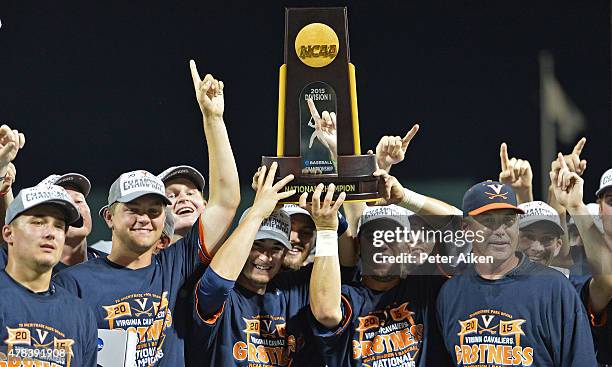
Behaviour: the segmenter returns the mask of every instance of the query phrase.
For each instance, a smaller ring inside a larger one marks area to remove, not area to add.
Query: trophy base
[[[280,201],[282,203],[298,203],[300,196],[305,192],[309,193],[309,199],[319,183],[326,185],[334,183],[336,187],[334,198],[335,200],[342,191],[346,193],[345,202],[363,202],[376,201],[380,196],[378,192],[379,182],[383,180],[372,175],[376,170],[375,155],[350,155],[346,156],[338,156],[338,174],[302,174],[302,157],[282,157],[262,156],[262,165],[269,167],[273,162],[277,162],[278,166],[274,183],[291,173],[296,177],[280,191],[296,190],[296,194]]]

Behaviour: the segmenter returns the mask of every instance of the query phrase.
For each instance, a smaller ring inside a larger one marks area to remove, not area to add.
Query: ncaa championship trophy
[[[276,160],[278,167],[275,182],[289,174],[295,175],[294,180],[284,187],[284,191],[295,189],[297,193],[281,202],[297,202],[300,195],[305,192],[312,193],[318,184],[334,183],[336,187],[334,199],[341,192],[346,192],[346,201],[374,201],[378,196],[378,178],[372,175],[376,169],[375,155],[361,155],[354,65],[350,64],[346,7],[334,8],[287,8],[285,20],[284,64],[280,67],[277,151],[275,157],[267,156],[262,157],[262,164],[268,166]]]

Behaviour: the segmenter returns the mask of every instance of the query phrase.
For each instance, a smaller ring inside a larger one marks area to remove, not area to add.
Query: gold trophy
[[[372,175],[376,169],[375,155],[361,155],[355,73],[355,66],[350,63],[348,40],[347,13],[346,7],[334,8],[286,8],[285,31],[284,64],[280,67],[277,147],[276,156],[262,156],[262,164],[268,166],[276,160],[278,167],[275,182],[291,173],[296,177],[283,190],[296,190],[296,194],[284,200],[285,203],[296,202],[303,192],[313,193],[318,183],[335,183],[335,195],[345,191],[347,201],[374,201],[378,196],[378,178]]]

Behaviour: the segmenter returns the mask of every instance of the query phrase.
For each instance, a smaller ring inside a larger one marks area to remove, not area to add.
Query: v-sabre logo
[[[337,56],[339,49],[339,40],[337,35],[332,28],[325,24],[321,23],[312,23],[307,25],[298,32],[295,41],[295,50],[298,57],[302,62],[308,66],[318,68],[329,65]]]

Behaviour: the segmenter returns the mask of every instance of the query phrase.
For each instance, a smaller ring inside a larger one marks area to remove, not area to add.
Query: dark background
[[[510,155],[530,159],[533,168],[536,199],[540,198],[538,51],[548,49],[555,58],[557,78],[587,119],[585,156],[588,161],[584,201],[592,200],[600,176],[610,165],[611,150],[610,89],[610,0],[568,1],[360,1],[356,2],[254,1],[111,2],[101,1],[0,1],[0,121],[25,133],[28,143],[15,162],[18,170],[16,188],[33,185],[51,173],[79,172],[87,175],[97,188],[90,201],[94,214],[101,205],[111,182],[123,171],[144,168],[156,174],[172,164],[192,164],[206,173],[208,164],[200,113],[194,95],[188,65],[190,57],[196,60],[201,74],[209,72],[225,82],[226,108],[225,117],[243,185],[247,184],[262,155],[275,154],[278,89],[278,69],[283,60],[284,6],[348,6],[351,60],[356,65],[363,152],[375,146],[381,135],[402,135],[418,120],[422,127],[411,145],[405,162],[393,171],[405,185],[460,205],[462,192],[473,183],[499,175],[499,143],[508,142]],[[568,153],[572,146],[558,145],[559,149]]]

